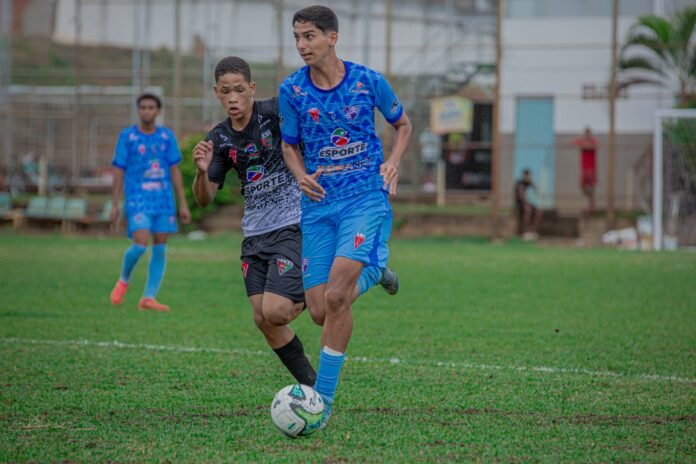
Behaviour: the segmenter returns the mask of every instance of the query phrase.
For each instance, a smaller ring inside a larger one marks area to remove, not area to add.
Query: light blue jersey
[[[174,215],[176,211],[170,172],[170,168],[176,165],[183,159],[173,132],[167,128],[158,126],[153,134],[143,134],[136,125],[123,129],[116,144],[112,165],[125,170],[124,180],[125,206],[126,214],[130,216],[140,213],[148,215]]]
[[[384,160],[381,142],[375,131],[374,108],[378,109],[389,123],[394,123],[400,119],[404,108],[386,80],[381,74],[362,65],[344,61],[346,72],[340,84],[330,90],[319,89],[312,83],[307,65],[284,80],[280,87],[279,100],[281,136],[287,144],[303,144],[304,162],[308,173],[312,174],[318,170],[323,171],[317,182],[326,190],[326,196],[320,203],[333,202],[365,192],[382,189],[384,182],[379,170]],[[303,196],[303,208],[319,204]]]

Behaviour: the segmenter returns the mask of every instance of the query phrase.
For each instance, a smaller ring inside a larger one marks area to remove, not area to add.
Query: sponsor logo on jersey
[[[277,266],[279,275],[281,276],[283,275],[294,268],[294,264],[289,260],[282,258],[278,258],[277,261]]]
[[[302,272],[304,275],[307,271],[309,264],[309,258],[303,258],[302,263]]]
[[[365,84],[361,83],[363,82],[358,81],[356,84],[355,88],[351,89],[350,91],[351,93],[362,94],[369,94],[369,90],[365,88]]]
[[[159,160],[156,159],[151,161],[148,169],[143,172],[143,177],[147,179],[160,179],[165,177],[165,170],[160,166]]]
[[[220,132],[219,136],[222,141],[227,142],[229,141],[229,138],[225,135],[221,133]]]
[[[246,262],[242,261],[241,266],[241,267],[243,274],[243,276],[246,280],[249,264]]]
[[[346,118],[350,120],[353,120],[358,115],[359,111],[359,107],[357,106],[348,106],[343,108],[343,112]]]
[[[146,182],[141,183],[141,189],[144,191],[159,191],[163,189],[163,186],[162,182],[158,181],[150,181]]]
[[[165,140],[169,140],[169,136],[166,132],[162,131],[161,134],[161,138]]]
[[[138,151],[141,155],[144,155],[146,151],[146,149],[145,145],[141,144],[137,147]]]
[[[390,110],[390,114],[395,114],[397,111],[399,107],[399,101],[395,98],[392,103]]]
[[[261,135],[261,145],[266,148],[270,148],[272,145],[272,134],[271,130],[265,130]]]
[[[336,146],[341,147],[347,145],[350,141],[350,137],[347,131],[341,128],[336,128],[333,132],[331,136],[331,142]]]
[[[249,181],[252,182],[244,186],[244,196],[247,197],[251,195],[268,192],[272,191],[288,182],[288,176],[283,172],[266,175],[264,170],[264,176],[260,176],[258,181]],[[264,168],[261,166],[255,166],[252,168]],[[249,177],[249,171],[247,171],[247,177]]]
[[[367,144],[364,142],[358,142],[350,143],[350,135],[344,128],[336,128],[331,136],[331,143],[335,146],[327,146],[322,148],[319,153],[319,157],[324,158],[329,158],[335,160],[354,156],[367,151]]]
[[[130,133],[129,136],[129,140],[132,141],[136,141],[138,140],[138,136],[134,133]]]
[[[318,108],[314,107],[308,110],[308,112],[311,117],[314,121],[316,123],[318,123],[319,118],[320,114],[320,110]]]
[[[265,176],[266,172],[265,168],[261,165],[256,165],[248,168],[246,172],[247,181],[255,183],[260,181]]]
[[[366,158],[353,163],[334,165],[319,166],[317,170],[322,172],[322,176],[327,176],[339,174],[354,171],[358,171],[367,169],[371,164],[371,158]]]
[[[362,245],[364,243],[365,239],[365,235],[362,233],[357,233],[354,237],[354,249],[356,249]]]
[[[234,164],[237,164],[237,157],[238,153],[237,149],[233,148],[231,148],[228,153],[229,160],[230,158]]]
[[[307,92],[303,92],[299,86],[295,85],[293,85],[293,94],[290,96],[293,98],[304,96],[308,95],[307,94]]]
[[[257,145],[255,143],[251,142],[246,146],[244,151],[247,153],[250,159],[253,159],[259,156],[259,153]]]

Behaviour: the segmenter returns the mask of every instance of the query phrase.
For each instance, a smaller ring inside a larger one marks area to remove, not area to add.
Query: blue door
[[[554,163],[555,153],[554,149],[553,98],[524,98],[517,99],[515,145],[514,180],[520,178],[524,169],[529,169],[539,192],[529,192],[529,200],[542,208],[553,208],[554,201]]]

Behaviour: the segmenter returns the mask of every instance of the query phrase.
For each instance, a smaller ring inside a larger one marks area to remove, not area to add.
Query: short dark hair
[[[525,168],[522,173],[524,175],[529,175],[531,173],[529,168]]]
[[[228,56],[219,61],[215,68],[214,75],[216,83],[223,75],[230,73],[242,75],[247,82],[251,83],[251,71],[248,63],[242,58],[234,56]]]
[[[138,96],[137,100],[136,101],[137,106],[139,106],[142,100],[154,100],[157,105],[158,109],[162,109],[162,102],[160,97],[153,93],[146,92]]]
[[[292,22],[293,26],[297,22],[304,23],[311,22],[324,33],[331,32],[338,32],[338,19],[335,13],[330,8],[319,5],[315,5],[299,10],[294,14]]]

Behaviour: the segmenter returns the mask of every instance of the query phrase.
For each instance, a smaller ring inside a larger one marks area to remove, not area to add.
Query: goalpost
[[[652,214],[653,250],[662,250],[666,238],[684,245],[696,246],[696,109],[673,109],[669,110],[656,110],[655,115],[655,124],[653,138]],[[664,226],[667,218],[667,234]]]

